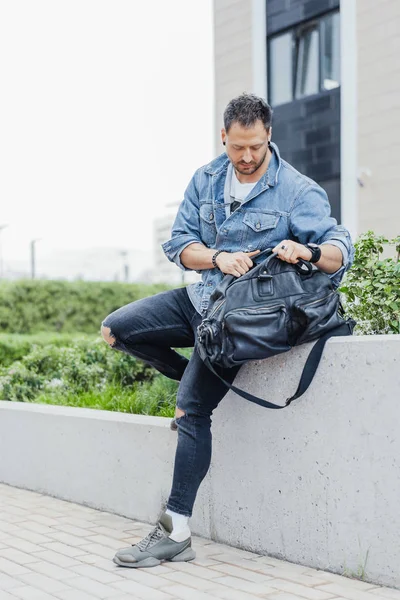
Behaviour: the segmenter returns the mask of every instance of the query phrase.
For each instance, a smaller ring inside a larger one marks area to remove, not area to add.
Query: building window
[[[338,87],[340,83],[340,19],[339,12],[335,12],[313,21],[294,28],[287,32],[273,36],[268,41],[268,54],[269,102],[274,106]]]
[[[320,24],[321,46],[321,79],[322,89],[329,90],[340,86],[340,26],[339,13],[337,12],[322,19]]]
[[[312,25],[300,31],[297,37],[296,50],[295,57],[296,61],[295,98],[301,98],[313,94],[318,93],[319,89],[319,34],[317,25]]]
[[[270,83],[271,90],[270,101],[272,105],[289,102],[292,100],[293,62],[292,56],[293,52],[292,46],[293,44],[293,38],[291,32],[272,38],[269,45]]]

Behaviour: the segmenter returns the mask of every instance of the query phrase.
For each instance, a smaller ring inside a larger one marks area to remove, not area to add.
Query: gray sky
[[[131,248],[152,252],[152,230],[154,217],[165,212],[165,204],[180,200],[193,171],[213,157],[213,88],[211,0],[64,0],[0,0],[0,76],[2,91],[0,101],[0,157],[2,168],[0,183],[0,224],[10,225],[1,234],[4,264],[17,259],[28,264],[30,239],[43,238],[37,245],[38,264],[66,249],[77,251],[94,247]]]

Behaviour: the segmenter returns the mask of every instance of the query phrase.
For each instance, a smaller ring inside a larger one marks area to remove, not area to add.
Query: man
[[[226,386],[208,370],[194,350],[189,361],[172,348],[194,346],[197,328],[206,310],[212,292],[227,273],[239,277],[247,272],[261,250],[272,247],[282,260],[295,264],[299,258],[310,260],[329,275],[336,287],[351,263],[354,252],[349,233],[330,216],[330,206],[325,191],[313,181],[298,172],[281,158],[277,146],[271,142],[271,108],[264,100],[250,94],[244,94],[230,101],[225,111],[222,139],[226,152],[195,173],[186,191],[173,226],[171,239],[163,244],[164,253],[183,270],[196,270],[202,274],[202,280],[185,288],[173,289],[132,303],[115,311],[104,320],[102,329],[103,337],[112,347],[142,359],[170,378],[179,380],[175,421],[178,429],[178,438],[172,487],[165,511],[153,531],[138,544],[117,552],[113,560],[117,565],[128,567],[151,567],[163,560],[188,561],[195,557],[188,523],[199,487],[209,468],[211,457],[211,414],[228,391]],[[219,369],[220,374],[231,383],[240,368]]]

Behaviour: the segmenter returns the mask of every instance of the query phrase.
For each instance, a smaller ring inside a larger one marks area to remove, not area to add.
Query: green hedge
[[[6,367],[17,361],[21,360],[25,356],[30,353],[33,347],[53,346],[58,347],[70,346],[74,344],[84,343],[90,340],[93,340],[95,336],[87,334],[59,334],[52,332],[44,332],[29,335],[9,333],[11,334],[0,334],[0,367]]]
[[[99,332],[101,323],[107,315],[118,308],[136,300],[149,296],[170,288],[165,285],[152,285],[99,282],[42,280],[20,280],[16,281],[2,281],[0,287],[0,331],[4,332],[25,334],[43,331],[51,332],[74,333],[78,332],[91,333]]]
[[[37,335],[18,335],[14,336],[2,334],[0,338],[0,400],[43,403],[86,407],[105,410],[164,416],[172,416],[174,412],[178,383],[161,375],[155,370],[129,355],[110,349],[100,336],[43,334]],[[192,349],[177,349],[189,358]]]

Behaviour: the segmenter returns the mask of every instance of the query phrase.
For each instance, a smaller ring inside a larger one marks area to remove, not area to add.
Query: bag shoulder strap
[[[203,361],[210,371],[214,373],[227,387],[242,397],[260,406],[272,409],[281,409],[286,407],[294,400],[303,395],[310,385],[313,379],[321,359],[324,347],[329,338],[337,336],[344,336],[351,335],[352,331],[351,327],[349,323],[344,323],[333,330],[328,332],[319,338],[311,350],[304,366],[298,387],[294,395],[287,399],[285,405],[277,405],[253,395],[231,384],[216,372],[208,358],[204,359]]]

